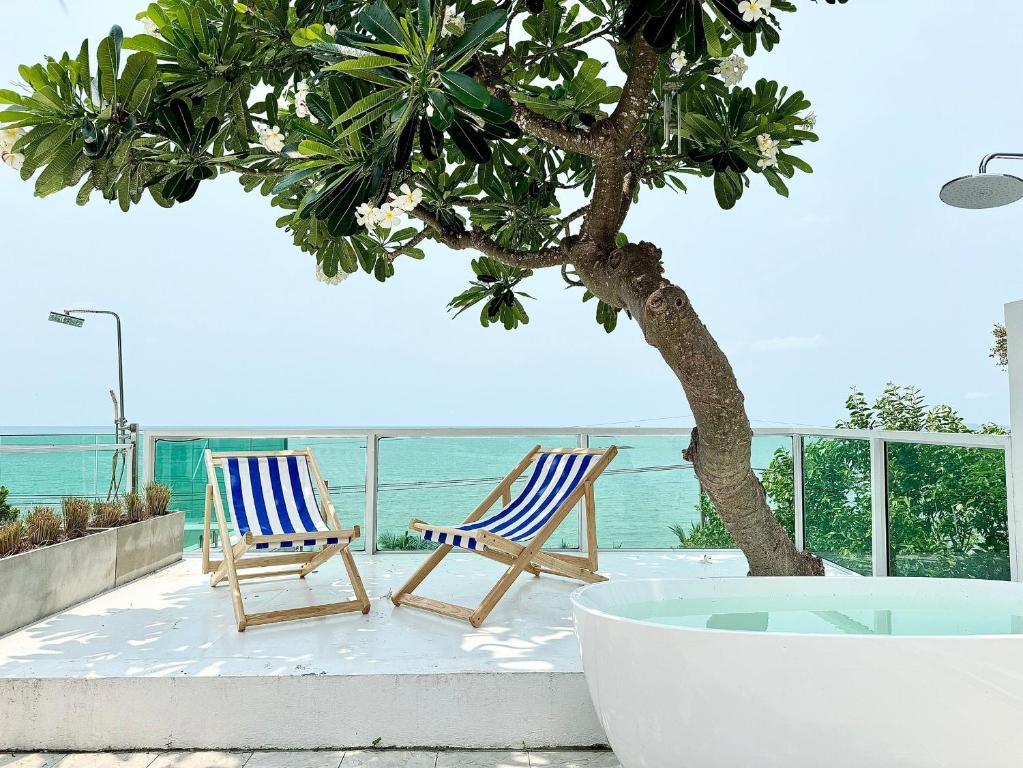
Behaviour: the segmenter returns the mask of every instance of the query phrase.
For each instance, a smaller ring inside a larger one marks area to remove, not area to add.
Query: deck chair
[[[452,527],[436,526],[414,518],[408,528],[440,546],[391,598],[396,606],[407,605],[445,616],[467,621],[478,628],[524,570],[538,577],[543,572],[589,583],[605,581],[605,577],[597,574],[596,518],[593,484],[617,453],[615,446],[604,449],[545,449],[537,444],[461,525]],[[508,566],[506,572],[475,609],[415,595],[414,591],[455,547],[479,554]],[[542,551],[542,547],[580,499],[584,499],[588,555],[582,556]],[[512,500],[511,485],[534,463],[533,471],[521,492]],[[504,507],[489,517],[483,518],[500,497]]]
[[[360,538],[359,526],[342,530],[335,509],[310,449],[294,451],[215,453],[205,450],[205,463],[209,480],[206,491],[202,561],[203,573],[212,573],[211,586],[215,587],[226,579],[230,586],[238,631],[244,631],[247,626],[323,616],[352,611],[370,612],[370,601],[349,548],[351,541]],[[348,601],[246,614],[239,582],[248,579],[296,575],[303,578],[336,554],[341,557],[357,598]],[[223,560],[210,560],[211,513],[214,508],[216,513]],[[222,470],[227,497],[226,512],[218,481],[217,468]],[[228,513],[238,539],[232,543],[228,527]],[[295,547],[320,547],[310,551],[293,551]],[[273,554],[257,554],[268,549],[276,550]],[[281,571],[283,565],[299,566]],[[244,556],[251,550],[256,550],[251,557]]]

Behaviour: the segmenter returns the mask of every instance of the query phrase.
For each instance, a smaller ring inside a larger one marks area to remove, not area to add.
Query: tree
[[[686,190],[686,177],[711,179],[719,205],[730,209],[757,178],[787,196],[786,178],[812,169],[793,152],[816,137],[807,98],[768,79],[740,87],[748,56],[779,43],[779,15],[796,10],[791,0],[479,0],[458,0],[450,7],[427,0],[159,0],[138,14],[148,33],[125,39],[119,27],[97,45],[95,62],[85,41],[78,53],[19,68],[25,91],[0,90],[8,132],[3,157],[44,196],[75,185],[82,205],[96,192],[127,211],[147,193],[165,208],[193,200],[201,184],[227,172],[237,173],[244,188],[267,195],[297,247],[315,256],[320,278],[333,283],[360,269],[386,281],[401,257],[422,259],[425,240],[477,253],[471,287],[450,303],[458,312],[479,305],[481,322],[511,329],[528,321],[520,285],[537,269],[558,269],[585,301],[595,299],[597,319],[609,333],[624,310],[678,378],[697,422],[687,456],[730,533],[746,553],[752,574],[821,574],[819,559],[797,551],[773,515],[749,462],[752,433],[732,367],[683,289],[666,278],[661,248],[650,242],[628,242],[621,228],[644,189]],[[562,198],[582,194],[588,202],[573,211],[562,211]]]
[[[994,449],[890,442],[887,457],[888,487],[888,526],[891,574],[903,576],[946,576],[1009,579],[1009,567],[1004,452]],[[871,573],[871,501],[869,445],[864,439],[808,438],[804,445],[804,519],[807,547],[827,559],[864,574]],[[873,404],[856,388],[846,400],[847,418],[836,423],[837,428],[962,433],[1003,434],[1003,430],[992,423],[971,430],[956,411],[945,404],[928,408],[919,389],[888,384]],[[788,451],[778,450],[763,475],[763,483],[780,522],[790,529],[794,514],[792,458]],[[677,526],[673,529],[684,547],[731,547],[735,546],[713,509],[701,498],[698,508],[702,521],[686,531]]]

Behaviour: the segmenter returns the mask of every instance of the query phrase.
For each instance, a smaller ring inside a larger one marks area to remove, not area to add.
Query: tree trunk
[[[737,545],[744,551],[753,576],[823,575],[821,558],[796,549],[768,506],[764,489],[751,467],[752,430],[744,405],[744,399],[728,360],[695,311],[684,290],[664,278],[660,250],[651,243],[643,242],[601,253],[589,250],[574,264],[580,278],[592,293],[610,305],[628,310],[640,326],[648,343],[657,349],[681,383],[696,422],[685,458],[693,463],[695,473]]]

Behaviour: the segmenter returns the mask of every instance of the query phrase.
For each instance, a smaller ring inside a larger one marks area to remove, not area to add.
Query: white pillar
[[[1005,324],[1007,335],[1009,400],[1010,410],[1010,445],[1006,456],[1008,531],[1010,555],[1010,568],[1013,580],[1023,580],[1020,567],[1022,561],[1020,548],[1023,543],[1023,532],[1018,528],[1023,520],[1023,300],[1005,304]]]

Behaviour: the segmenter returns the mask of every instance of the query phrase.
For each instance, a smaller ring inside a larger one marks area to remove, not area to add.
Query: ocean
[[[549,447],[575,447],[575,435],[560,438],[476,437],[417,437],[381,438],[378,447],[377,541],[405,532],[412,516],[440,524],[459,524],[536,442]],[[691,466],[681,459],[688,436],[623,436],[591,439],[591,447],[618,446],[619,454],[596,484],[598,543],[603,548],[667,548],[679,544],[670,527],[678,523],[687,529],[699,520],[699,486]],[[312,448],[344,525],[359,524],[365,528],[365,440],[361,438],[320,438],[283,440],[195,439],[184,441],[157,441],[156,479],[170,485],[174,493],[172,508],[186,510],[189,545],[196,545],[202,521],[206,476],[201,453],[208,447],[217,450]],[[61,498],[71,494],[105,499],[110,484],[112,453],[92,451],[85,453],[0,453],[0,484],[10,488],[10,503],[23,508],[38,504],[58,505]],[[109,434],[0,436],[0,446],[16,444],[103,444],[113,441]],[[752,462],[758,473],[768,466],[776,450],[789,451],[791,444],[787,437],[759,437],[754,440]],[[551,540],[551,546],[570,548],[579,547],[579,521],[576,509]]]

